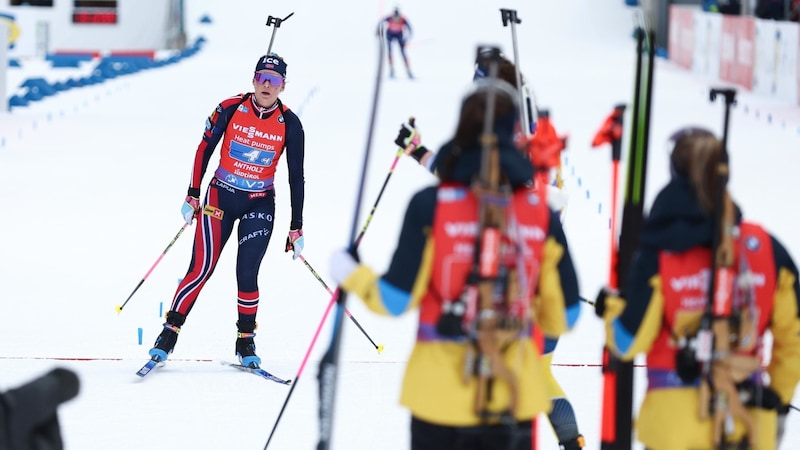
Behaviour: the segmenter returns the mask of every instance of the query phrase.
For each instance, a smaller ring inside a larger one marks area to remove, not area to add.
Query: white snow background
[[[190,258],[193,226],[173,246],[118,316],[114,307],[124,301],[184,223],[179,212],[206,117],[223,98],[251,90],[251,73],[258,57],[266,51],[273,29],[265,26],[267,17],[294,15],[277,30],[273,48],[288,62],[288,84],[280,98],[301,116],[306,134],[305,259],[329,285],[328,256],[348,243],[366,139],[377,60],[376,24],[396,4],[361,0],[272,2],[194,0],[186,2],[189,43],[201,35],[208,39],[201,52],[174,65],[116,78],[98,85],[70,90],[0,116],[0,166],[6,179],[0,193],[3,217],[0,239],[0,390],[11,389],[61,365],[77,372],[82,382],[80,395],[58,409],[66,449],[262,449],[290,389],[217,364],[217,359],[233,360],[236,315],[235,240],[229,241],[219,264],[183,328],[171,362],[141,381],[134,374],[143,363]],[[570,199],[564,222],[584,297],[592,299],[609,274],[610,148],[591,149],[592,137],[615,104],[632,102],[634,65],[633,13],[621,0],[561,1],[482,0],[429,2],[406,0],[398,4],[415,30],[407,51],[417,80],[406,80],[396,55],[398,79],[383,79],[362,209],[356,225],[360,231],[395,158],[394,138],[400,124],[413,114],[427,146],[435,149],[453,133],[461,98],[470,84],[476,46],[496,43],[512,56],[511,28],[502,26],[499,8],[515,8],[522,22],[517,29],[522,70],[542,107],[550,108],[556,129],[571,136],[562,161]],[[316,367],[332,336],[329,316],[302,372],[298,371],[331,297],[306,266],[282,251],[290,217],[285,162],[279,162],[275,235],[261,267],[258,352],[266,369],[287,379],[301,375],[268,448],[312,449],[318,440]],[[408,449],[409,413],[398,405],[401,376],[415,335],[415,314],[396,319],[377,317],[351,295],[346,305],[373,340],[386,347],[382,353],[345,317],[332,449]],[[770,228],[796,257],[800,257],[796,178],[800,160],[800,109],[740,92],[730,127],[731,190],[747,216]],[[666,138],[684,125],[701,125],[722,133],[723,104],[708,100],[709,84],[659,58],[656,72],[646,196],[648,205],[668,178]],[[599,448],[601,323],[586,304],[577,328],[559,342],[553,369],[572,402],[589,448]],[[407,202],[414,192],[436,180],[406,156],[398,163],[359,249],[362,259],[380,272],[388,266]],[[70,69],[47,69],[43,63],[23,61],[23,68],[9,68],[9,93],[28,76],[45,76],[54,81],[71,77]],[[800,415],[791,413],[783,449],[800,447]],[[541,423],[541,448],[557,448],[545,419]],[[198,23],[204,13],[214,19],[212,24]],[[637,400],[643,388],[638,368]]]

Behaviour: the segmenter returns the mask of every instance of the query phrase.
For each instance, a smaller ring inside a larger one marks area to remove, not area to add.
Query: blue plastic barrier
[[[25,89],[25,93],[21,95],[14,95],[9,100],[9,107],[19,107],[26,106],[30,103],[69,89],[101,83],[108,79],[127,74],[171,64],[193,55],[199,51],[206,39],[201,36],[196,39],[194,44],[168,58],[160,60],[155,59],[155,52],[125,52],[104,57],[99,61],[90,74],[82,77],[69,79],[51,84],[42,78],[32,78],[25,80],[20,87]],[[46,60],[50,61],[52,67],[79,67],[81,62],[93,60],[98,55],[87,53],[77,54],[54,54],[46,56]],[[19,66],[18,60],[10,59],[10,66]]]
[[[23,97],[17,95],[13,95],[9,100],[8,104],[9,108],[9,109],[15,107],[23,107],[28,105],[29,101]]]
[[[48,96],[56,94],[56,89],[48,82],[43,78],[28,78],[19,86],[23,88],[27,88],[27,93],[23,96],[30,101],[37,101]]]
[[[52,67],[55,68],[69,67],[74,68],[80,67],[80,63],[92,60],[93,56],[89,54],[50,54],[45,57],[46,61],[50,61]]]

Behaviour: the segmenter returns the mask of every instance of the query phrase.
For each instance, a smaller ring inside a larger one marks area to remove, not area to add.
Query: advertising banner
[[[755,20],[749,17],[742,17],[723,15],[722,23],[720,74],[720,80],[736,84],[750,90],[752,86],[755,52]]]
[[[675,6],[670,7],[668,52],[670,60],[682,67],[688,69],[692,69],[692,58],[694,50],[694,13],[691,9]]]
[[[694,73],[706,79],[715,80],[719,79],[721,47],[722,25],[722,15],[718,14],[708,14],[701,11],[694,11],[695,38],[692,65],[692,69]]]

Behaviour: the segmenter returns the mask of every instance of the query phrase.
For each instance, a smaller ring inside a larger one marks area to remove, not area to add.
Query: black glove
[[[58,368],[22,386],[0,395],[0,419],[5,419],[0,425],[8,430],[0,428],[0,436],[6,434],[11,449],[23,448],[37,450],[59,450],[63,448],[57,414],[57,409],[59,405],[75,397],[79,390],[79,380],[76,374],[70,370]]]
[[[788,413],[791,405],[781,405],[778,410],[777,423],[776,448],[780,447],[783,437],[785,433],[785,425]]]
[[[620,296],[619,292],[612,288],[604,286],[598,293],[594,303],[595,314],[600,318],[603,318],[605,312],[606,306],[606,300],[609,295],[616,296]]]
[[[406,149],[410,146],[413,147],[408,151],[413,151],[420,143],[421,137],[415,127],[415,118],[411,117],[408,122],[401,124],[401,126],[397,136],[394,142],[400,147]]]
[[[746,380],[736,385],[738,394],[743,406],[752,408],[755,407],[768,410],[776,410],[780,414],[783,408],[789,409],[783,405],[779,396],[774,390],[767,386],[757,385],[752,380]]]

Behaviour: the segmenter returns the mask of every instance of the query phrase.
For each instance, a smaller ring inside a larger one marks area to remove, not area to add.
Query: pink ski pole
[[[122,310],[132,297],[137,291],[159,263],[163,258],[167,252],[173,245],[189,225],[188,223],[185,223],[175,236],[144,276],[131,293],[128,297],[121,305],[117,305],[116,308],[117,313],[120,314]]]

